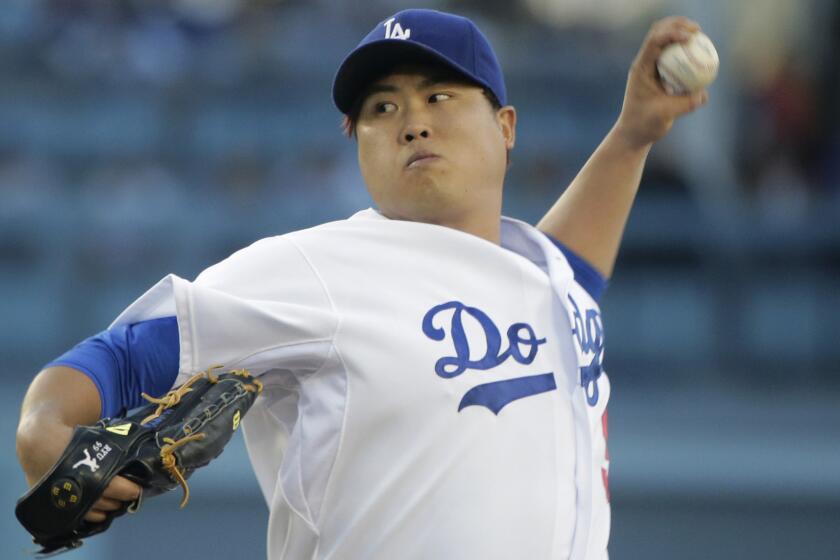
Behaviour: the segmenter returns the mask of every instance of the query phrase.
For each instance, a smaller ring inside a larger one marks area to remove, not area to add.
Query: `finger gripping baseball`
[[[187,504],[190,494],[187,480],[193,471],[207,464],[221,453],[262,389],[262,383],[244,370],[215,374],[212,369],[198,374],[160,398],[143,395],[149,403],[127,417],[102,420],[93,426],[78,426],[67,448],[52,469],[17,502],[16,515],[45,553],[79,547],[83,539],[106,530],[114,518],[139,507],[139,499],[128,507],[108,514],[105,521],[91,524],[83,519],[115,476],[121,475],[141,485],[145,499],[180,486],[183,493],[181,508]]]

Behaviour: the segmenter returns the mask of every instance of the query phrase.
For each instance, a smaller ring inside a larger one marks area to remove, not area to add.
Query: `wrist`
[[[619,120],[608,133],[605,140],[613,149],[618,151],[631,157],[635,156],[645,160],[654,143],[645,139],[634,133],[632,129],[626,126]]]

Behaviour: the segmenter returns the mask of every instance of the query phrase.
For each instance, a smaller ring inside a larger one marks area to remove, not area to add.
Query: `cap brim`
[[[434,50],[421,44],[399,39],[383,39],[365,45],[355,50],[343,61],[336,74],[333,85],[333,100],[337,108],[344,114],[350,113],[356,100],[373,81],[383,76],[397,66],[402,64],[421,63],[441,64],[462,74],[468,79],[485,86],[466,69],[451,61]]]

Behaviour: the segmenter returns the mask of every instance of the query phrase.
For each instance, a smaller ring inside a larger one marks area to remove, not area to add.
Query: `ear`
[[[497,119],[501,128],[502,133],[505,140],[505,146],[508,151],[514,148],[516,132],[516,109],[512,106],[508,105],[501,108],[497,111]]]

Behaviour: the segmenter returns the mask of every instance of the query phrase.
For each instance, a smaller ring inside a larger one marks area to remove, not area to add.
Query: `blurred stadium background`
[[[437,0],[410,6],[446,9],[473,17],[492,40],[506,71],[510,99],[519,111],[520,127],[507,187],[506,214],[534,221],[568,183],[618,115],[626,71],[651,21],[665,14],[681,13],[697,19],[718,46],[723,66],[706,108],[681,122],[652,153],[614,277],[603,304],[608,340],[607,365],[614,387],[610,410],[611,489],[614,514],[611,554],[614,559],[840,558],[840,288],[840,4],[835,0]],[[0,358],[3,444],[0,537],[3,558],[19,558],[32,546],[11,512],[26,484],[14,458],[14,431],[24,387],[41,365],[77,341],[105,327],[121,309],[168,271],[187,277],[256,239],[346,216],[370,204],[356,167],[354,143],[342,137],[328,89],[342,56],[382,17],[410,5],[395,0],[120,0],[5,0],[0,15]],[[159,553],[186,558],[264,558],[266,510],[238,439],[215,466],[193,477],[193,503],[177,512],[177,496],[164,497],[65,559],[136,559]]]

